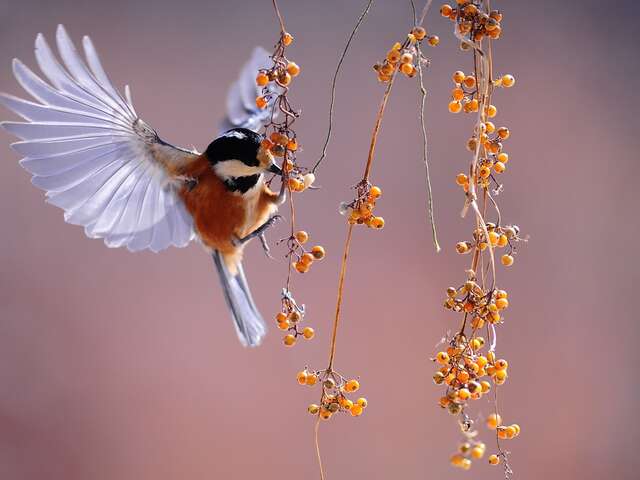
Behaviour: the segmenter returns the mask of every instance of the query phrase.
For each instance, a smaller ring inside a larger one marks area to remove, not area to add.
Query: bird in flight
[[[259,131],[273,114],[273,101],[264,109],[258,109],[255,104],[258,88],[255,83],[256,72],[270,64],[269,52],[257,47],[229,92],[223,131],[202,153],[168,144],[135,112],[129,87],[125,87],[123,95],[114,87],[103,68],[91,39],[85,35],[82,44],[86,60],[80,55],[63,26],[59,25],[55,34],[61,64],[41,33],[35,40],[35,57],[43,76],[38,76],[17,58],[13,62],[13,72],[17,81],[34,100],[27,100],[8,94],[0,94],[0,101],[24,121],[4,121],[0,125],[8,132],[21,139],[11,146],[24,157],[19,164],[33,175],[32,184],[46,192],[47,202],[63,209],[65,222],[83,226],[88,237],[103,239],[108,247],[125,247],[133,252],[148,249],[156,253],[171,246],[182,247],[197,239],[212,256],[239,339],[246,346],[258,346],[267,328],[252,298],[242,266],[243,249],[249,240],[259,237],[268,252],[263,232],[278,218],[276,211],[285,198],[284,181],[279,192],[272,192],[265,182],[265,175],[283,175],[270,151],[262,146]]]

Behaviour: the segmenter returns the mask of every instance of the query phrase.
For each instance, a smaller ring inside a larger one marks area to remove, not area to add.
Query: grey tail
[[[266,326],[252,298],[243,270],[241,263],[237,263],[237,272],[235,275],[230,272],[222,256],[218,251],[214,251],[212,255],[221,283],[225,299],[233,318],[238,336],[243,345],[254,347],[259,345],[266,332]]]

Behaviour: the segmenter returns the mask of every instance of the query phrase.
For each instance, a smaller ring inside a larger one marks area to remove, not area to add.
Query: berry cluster
[[[464,36],[468,35],[470,39],[476,42],[480,42],[483,38],[487,37],[494,40],[500,38],[502,32],[501,21],[503,16],[501,12],[497,10],[483,11],[482,6],[483,1],[457,0],[457,8],[454,8],[447,4],[442,5],[440,12],[442,16],[447,18],[456,23],[456,33],[460,36]],[[460,48],[464,50],[469,50],[474,47],[463,41]]]
[[[451,456],[450,461],[451,465],[465,470],[469,470],[472,464],[472,460],[478,460],[483,458],[486,450],[486,445],[473,437],[469,437],[464,443],[460,444],[457,452]]]
[[[451,287],[447,288],[447,298],[444,303],[444,307],[455,312],[461,312],[472,319],[471,326],[474,331],[482,329],[486,324],[494,325],[502,321],[500,312],[509,306],[507,291],[495,289],[487,292],[474,280],[469,280],[459,288]],[[470,340],[469,345],[474,352],[478,352],[477,343],[481,342],[480,347],[484,345],[484,339],[479,338]],[[465,362],[473,359],[465,358]]]
[[[486,222],[486,228],[488,235],[488,239],[483,228],[476,228],[473,233],[473,241],[461,241],[456,244],[456,251],[460,254],[465,254],[477,250],[481,252],[485,251],[490,244],[492,248],[507,248],[507,252],[501,256],[501,263],[505,266],[510,267],[514,262],[514,257],[517,248],[516,243],[522,241],[527,241],[519,236],[520,230],[517,225],[499,226],[492,222]],[[457,183],[459,184],[466,179],[466,175],[460,174],[457,179]]]
[[[441,14],[455,22],[455,34],[463,51],[473,51],[473,73],[468,74],[459,69],[453,75],[454,86],[448,106],[450,112],[474,113],[476,121],[471,138],[466,141],[466,148],[472,155],[468,173],[457,174],[456,181],[466,195],[463,217],[470,208],[475,214],[472,240],[458,242],[455,250],[460,254],[472,253],[465,283],[459,287],[448,287],[444,308],[462,315],[460,330],[448,340],[448,348],[438,353],[434,360],[440,365],[433,377],[435,384],[446,386],[446,390],[439,403],[452,414],[460,417],[459,423],[466,440],[451,460],[452,465],[465,469],[471,468],[472,460],[484,457],[485,446],[474,437],[479,433],[472,429],[473,423],[467,412],[470,401],[479,399],[493,389],[494,414],[488,416],[487,425],[496,431],[497,453],[489,456],[489,463],[495,465],[504,462],[506,479],[513,474],[507,462],[507,453],[501,449],[500,440],[516,437],[520,431],[519,425],[501,426],[497,408],[497,388],[507,380],[508,364],[506,360],[496,358],[496,327],[503,323],[503,312],[509,305],[507,292],[496,288],[496,251],[504,248],[500,263],[507,267],[513,265],[517,242],[524,241],[517,226],[503,224],[499,207],[494,197],[501,193],[502,186],[495,177],[505,171],[509,156],[503,149],[503,143],[512,135],[508,127],[498,127],[492,122],[499,112],[491,100],[496,88],[510,88],[516,83],[513,75],[507,74],[494,78],[493,69],[492,42],[501,36],[503,14],[490,8],[489,0],[457,0],[455,8],[445,4],[440,9]],[[496,222],[487,221],[493,214]]]
[[[427,32],[423,27],[417,26],[412,29],[403,43],[398,42],[394,44],[387,54],[385,59],[381,62],[376,63],[373,68],[377,73],[378,80],[383,83],[390,82],[393,76],[399,71],[410,78],[414,77],[418,71],[418,61],[428,65],[428,60],[421,55],[419,45],[425,38],[430,46],[436,46],[439,42],[439,38],[435,35],[427,36]]]
[[[383,229],[385,222],[383,217],[372,215],[377,201],[382,194],[381,188],[377,186],[371,186],[368,181],[359,183],[355,188],[357,193],[356,199],[349,203],[341,202],[339,211],[342,215],[346,216],[350,225],[365,225],[370,228]]]
[[[334,413],[341,412],[348,412],[355,417],[361,415],[367,406],[367,398],[361,397],[354,401],[348,398],[347,395],[358,391],[360,386],[358,380],[354,379],[347,380],[336,372],[331,370],[310,371],[306,368],[297,374],[297,380],[300,385],[307,385],[312,386],[318,383],[322,384],[322,392],[320,404],[312,404],[308,406],[308,412],[313,415],[317,415],[324,420],[328,420]]]
[[[284,346],[293,346],[296,342],[298,337],[301,336],[305,339],[309,340],[313,338],[315,334],[314,328],[308,327],[300,328],[300,323],[304,320],[305,310],[304,305],[298,306],[291,294],[285,289],[283,289],[282,296],[282,306],[281,310],[276,316],[276,321],[279,329],[287,332],[283,339]]]
[[[282,125],[274,126],[276,130],[271,133],[269,137],[262,140],[262,146],[269,151],[276,157],[287,157],[283,164],[283,170],[287,175],[288,189],[292,192],[301,192],[312,186],[315,181],[315,175],[310,172],[304,173],[305,169],[295,163],[295,155],[299,148],[295,133],[289,130]]]
[[[265,109],[268,106],[272,96],[278,94],[273,92],[268,86],[272,83],[283,89],[287,89],[291,83],[294,77],[298,76],[301,70],[298,64],[292,61],[287,60],[284,54],[284,49],[293,42],[293,36],[287,32],[281,32],[281,36],[273,56],[274,64],[268,69],[263,69],[258,72],[256,79],[256,84],[264,89],[262,94],[256,98],[256,106],[261,109]]]

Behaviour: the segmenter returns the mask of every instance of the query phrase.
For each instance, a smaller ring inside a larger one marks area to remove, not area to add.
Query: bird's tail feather
[[[253,300],[240,261],[236,265],[236,273],[231,272],[220,252],[214,251],[212,255],[221,283],[226,302],[231,312],[239,339],[244,346],[258,346],[266,331],[265,324]]]

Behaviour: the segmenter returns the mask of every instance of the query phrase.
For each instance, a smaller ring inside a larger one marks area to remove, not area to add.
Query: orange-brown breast
[[[196,179],[197,183],[191,190],[186,186],[180,190],[180,195],[184,202],[187,209],[194,219],[194,226],[204,245],[227,255],[237,255],[240,249],[231,242],[235,238],[242,238],[264,223],[276,208],[274,203],[277,196],[267,186],[262,185],[253,193],[248,193],[243,196],[228,190],[221,179],[213,172],[206,157],[202,155],[181,172],[182,175]]]

